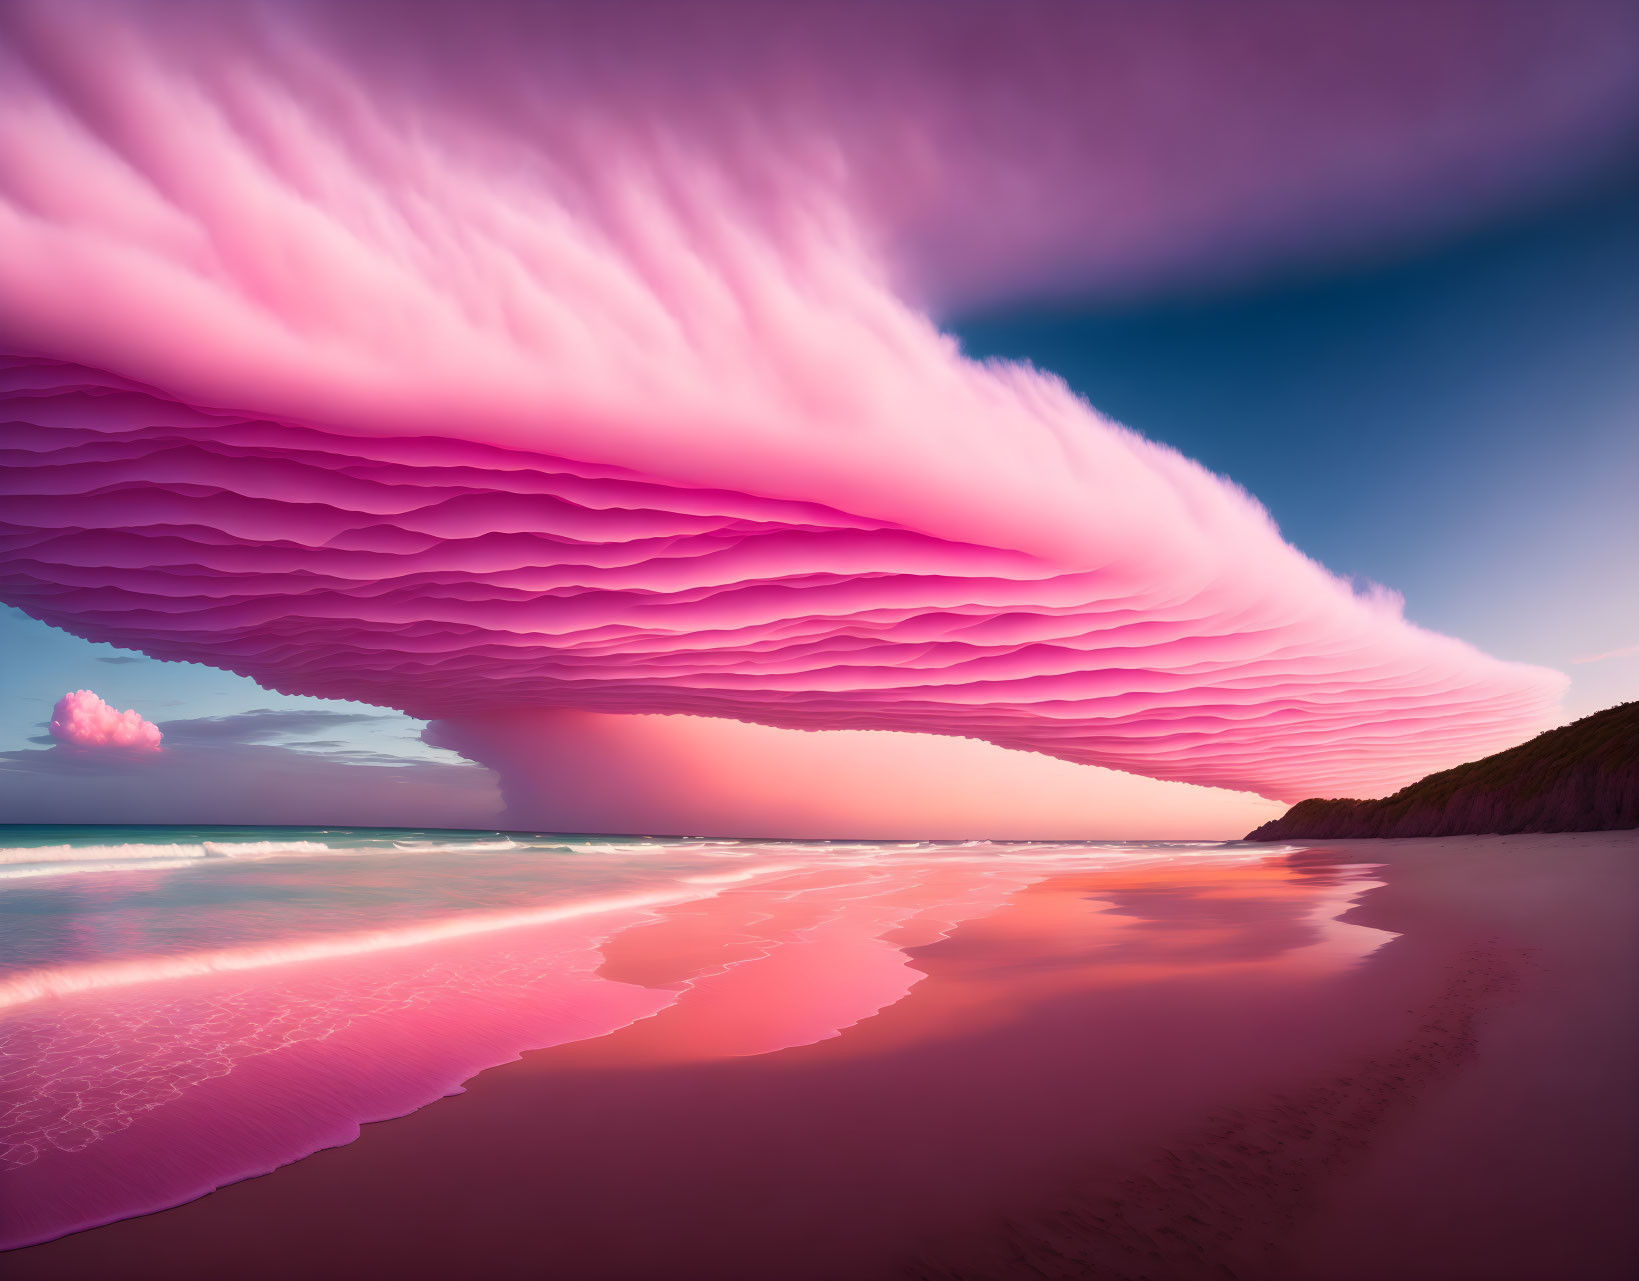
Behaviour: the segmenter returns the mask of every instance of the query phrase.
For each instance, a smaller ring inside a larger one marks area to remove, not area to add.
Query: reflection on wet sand
[[[480,1070],[540,1047],[576,1048],[622,1072],[822,1050],[830,1062],[931,1054],[1065,1002],[1142,1000],[1155,1017],[1107,1021],[1083,1015],[1121,1055],[1143,1061],[1171,991],[1197,983],[1258,993],[1260,1007],[1344,972],[1391,936],[1337,919],[1372,882],[1369,869],[1240,847],[1057,847],[741,846],[667,851],[677,865],[639,892],[487,915],[407,919],[363,933],[341,932],[14,974],[0,1025],[4,1240],[15,1245],[181,1201],[357,1136],[360,1122],[402,1115],[455,1090]],[[330,856],[308,874],[333,878],[338,900],[380,872]],[[1189,1056],[1198,1034],[1179,1023],[1162,1040]],[[264,876],[287,880],[291,869],[273,862]],[[530,874],[551,879],[551,862],[537,861]]]

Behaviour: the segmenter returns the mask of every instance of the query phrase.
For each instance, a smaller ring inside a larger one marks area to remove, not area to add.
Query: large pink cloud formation
[[[119,711],[89,689],[66,692],[55,704],[49,726],[49,734],[62,745],[80,749],[157,752],[161,749],[162,731],[134,710]]]
[[[966,360],[932,317],[957,305],[1056,288],[1120,290],[1373,244],[1459,222],[1588,172],[1639,134],[1639,62],[1623,3],[1311,5],[1267,2],[1240,6],[738,6],[14,5],[4,10],[0,131],[0,344],[5,347],[0,597],[78,635],[241,672],[282,691],[366,700],[446,723],[445,739],[505,769],[518,733],[549,710],[696,714],[798,729],[895,729],[959,735],[1120,770],[1278,797],[1377,792],[1512,742],[1544,721],[1564,681],[1411,626],[1386,591],[1357,592],[1285,544],[1255,500],[1197,465],[1102,418],[1047,373]]]

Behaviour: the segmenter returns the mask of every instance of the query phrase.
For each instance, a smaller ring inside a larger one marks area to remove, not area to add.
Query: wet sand
[[[1289,858],[1280,869],[1302,898],[1272,876],[1201,888],[1150,876],[1055,877],[910,956],[927,978],[882,1012],[815,1044],[755,1054],[785,985],[806,981],[745,968],[748,991],[712,988],[612,1035],[546,1050],[477,1076],[463,1094],[365,1130],[359,1140],[169,1210],[5,1255],[7,1278],[528,1277],[592,1281],[1068,1277],[1449,1281],[1599,1281],[1631,1274],[1639,1260],[1630,1207],[1639,1196],[1639,832],[1325,843]],[[605,967],[631,982],[663,982],[691,947],[690,922],[679,919],[610,947]],[[1297,905],[1362,861],[1385,866],[1342,928],[1297,913]],[[1350,926],[1398,934],[1362,960],[1338,962],[1361,942]]]

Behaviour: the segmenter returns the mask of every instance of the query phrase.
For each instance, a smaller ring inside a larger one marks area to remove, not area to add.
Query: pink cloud
[[[1067,283],[1108,290],[1396,239],[1549,190],[1633,137],[1637,83],[1621,4],[1508,5],[1452,0],[1438,5],[1022,6],[872,6],[869,16],[801,5],[657,6],[640,24],[561,6],[496,7],[480,23],[416,6],[389,22],[377,6],[12,5],[0,161],[0,386],[8,404],[0,597],[78,635],[240,672],[284,691],[365,700],[443,722],[473,756],[510,769],[517,738],[554,710],[708,716],[792,729],[921,731],[1272,798],[1375,793],[1509,744],[1546,723],[1565,680],[1412,626],[1387,594],[1360,595],[1286,544],[1257,502],[1220,476],[1103,418],[1050,374],[963,359],[932,310]]]
[[[160,752],[162,735],[158,728],[134,710],[118,711],[89,689],[66,692],[55,705],[49,727],[50,735],[65,746],[80,749],[150,752]]]
[[[1576,664],[1585,664],[1606,661],[1612,659],[1627,657],[1639,654],[1639,645],[1633,645],[1595,654],[1573,657],[1570,661]]]
[[[223,665],[285,692],[363,700],[452,724],[448,740],[504,772],[530,756],[509,746],[549,709],[723,717],[789,729],[894,729],[959,736],[1158,778],[1293,799],[1310,794],[1379,794],[1434,769],[1513,744],[1550,716],[1563,676],[1497,659],[1407,623],[1392,596],[1360,595],[1285,544],[1255,502],[1190,462],[1108,424],[1049,380],[1022,370],[967,370],[953,361],[945,375],[970,380],[974,402],[952,399],[941,422],[985,449],[984,433],[1000,422],[1028,431],[1058,429],[1060,474],[1044,468],[1040,510],[990,512],[993,520],[1025,520],[1050,506],[1053,485],[1076,483],[1086,509],[1074,527],[1047,521],[1033,549],[977,539],[973,513],[953,501],[916,525],[828,505],[665,481],[625,469],[447,437],[358,437],[189,409],[73,367],[34,362],[12,366],[13,410],[33,463],[7,473],[9,534],[0,535],[9,598],[52,624],[163,658]]]

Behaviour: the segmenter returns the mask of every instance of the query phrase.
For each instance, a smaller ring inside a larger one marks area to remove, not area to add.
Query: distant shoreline
[[[1026,845],[1085,844],[1160,844],[1207,845],[1244,843],[1248,838],[1083,836],[1050,837],[967,836],[963,837],[884,837],[853,835],[822,837],[664,833],[542,831],[538,829],[497,827],[438,827],[361,824],[85,823],[72,824],[0,822],[0,837],[10,831],[64,832],[80,830],[91,832],[135,830],[156,831],[413,832],[484,834],[577,840],[620,840],[765,842],[787,844],[868,843],[890,845],[919,844],[959,845],[974,842]]]

